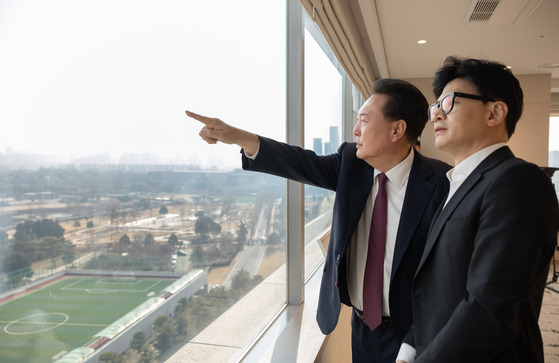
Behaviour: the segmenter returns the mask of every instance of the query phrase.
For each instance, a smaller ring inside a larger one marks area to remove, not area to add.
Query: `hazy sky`
[[[233,146],[210,146],[201,141],[197,135],[201,125],[183,115],[185,109],[216,117],[263,135],[283,140],[285,136],[285,3],[281,1],[245,0],[241,1],[221,0],[206,1],[186,0],[145,1],[131,0],[91,1],[79,0],[0,0],[0,154],[11,152],[50,155],[69,161],[81,156],[103,154],[118,162],[122,154],[155,153],[161,161],[239,168],[238,148]],[[313,136],[327,141],[329,125],[339,124],[341,117],[340,93],[337,88],[341,78],[329,69],[333,66],[323,57],[307,54],[306,113],[307,146]],[[559,150],[559,119],[551,125],[550,149]],[[307,51],[316,53],[319,49],[306,38]]]
[[[207,146],[197,136],[200,125],[184,116],[184,109],[219,117],[243,127],[279,138],[284,137],[285,4],[281,1],[160,1],[0,0],[0,117],[2,128],[0,135],[0,153],[17,152],[69,156],[96,154],[153,153],[165,158],[204,164],[218,158],[225,164],[239,163],[238,148]]]

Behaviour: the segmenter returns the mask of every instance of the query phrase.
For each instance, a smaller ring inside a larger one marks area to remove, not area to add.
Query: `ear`
[[[505,102],[501,101],[495,101],[491,106],[490,110],[490,114],[487,122],[488,126],[493,127],[500,125],[505,125],[505,119],[508,112],[508,107]]]
[[[407,128],[407,124],[404,120],[400,119],[392,123],[392,141],[395,142],[403,138],[405,138],[405,133]]]

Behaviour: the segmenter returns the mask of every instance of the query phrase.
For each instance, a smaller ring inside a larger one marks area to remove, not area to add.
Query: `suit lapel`
[[[369,195],[372,189],[374,178],[374,169],[363,161],[363,169],[358,171],[358,168],[353,169],[351,181],[348,198],[349,198],[348,203],[349,207],[347,217],[348,218],[347,222],[348,226],[346,238],[346,248],[349,241],[350,241],[362,214]]]
[[[475,169],[472,172],[460,186],[444,208],[440,207],[437,216],[435,216],[430,229],[423,255],[418,267],[419,271],[436,243],[443,228],[447,221],[462,201],[483,176],[485,172],[493,168],[504,160],[515,156],[508,147],[502,147],[491,154]]]
[[[444,225],[453,212],[463,199],[482,176],[481,172],[476,168],[458,189],[444,208],[440,207],[438,216],[436,216],[431,226],[428,236],[423,255],[419,265],[420,269],[426,257],[432,249]]]
[[[421,219],[435,189],[435,184],[427,180],[433,173],[431,168],[424,161],[421,155],[415,152],[414,161],[410,173],[397,233],[393,260],[392,277],[393,277],[400,263]]]

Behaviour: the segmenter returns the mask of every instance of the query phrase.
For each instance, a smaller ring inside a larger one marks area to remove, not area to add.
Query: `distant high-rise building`
[[[316,154],[321,155],[323,154],[322,138],[313,138],[313,150]]]
[[[338,126],[330,126],[330,143],[332,148],[335,149],[340,145],[339,138],[339,130]]]
[[[327,154],[335,153],[340,143],[339,141],[339,137],[338,126],[330,126],[330,138],[329,142],[325,143],[324,149],[324,153]]]
[[[330,142],[325,142],[324,145],[324,154],[326,155],[331,153],[331,151]]]
[[[559,167],[559,151],[550,151],[549,153],[548,162],[548,166],[553,167]]]

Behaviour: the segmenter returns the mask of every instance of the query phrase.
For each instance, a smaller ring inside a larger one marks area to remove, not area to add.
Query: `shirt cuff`
[[[260,145],[258,145],[256,152],[254,154],[250,155],[243,149],[244,155],[248,158],[252,160],[255,160],[259,152],[259,149]]]
[[[402,360],[408,363],[413,363],[415,362],[416,354],[416,349],[410,345],[403,342],[398,353],[397,360]]]

